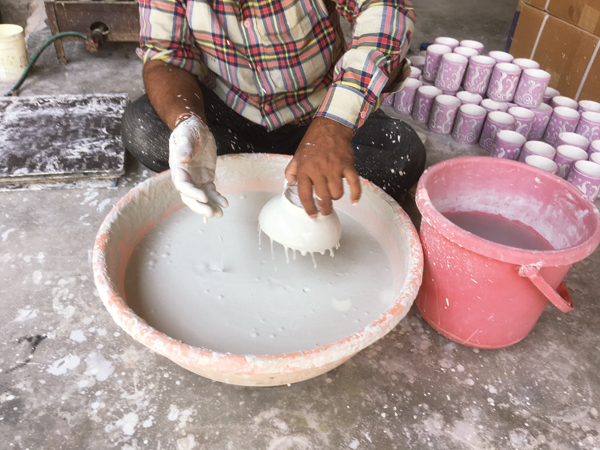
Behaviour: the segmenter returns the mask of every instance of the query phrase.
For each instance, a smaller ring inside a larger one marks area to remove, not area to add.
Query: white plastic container
[[[24,31],[21,26],[10,24],[0,24],[0,81],[13,81],[19,79],[27,66],[28,62],[27,52],[24,37]]]

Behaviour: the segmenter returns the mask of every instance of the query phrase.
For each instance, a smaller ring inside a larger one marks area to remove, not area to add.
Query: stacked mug
[[[455,141],[467,145],[478,144],[493,156],[520,160],[557,174],[576,185],[593,201],[600,190],[600,103],[587,100],[577,101],[561,95],[557,90],[549,87],[551,75],[540,69],[539,63],[526,58],[515,58],[506,52],[492,51],[483,56],[483,44],[470,40],[459,41],[449,37],[440,37],[421,54],[408,59],[415,70],[400,91],[384,99],[384,105],[392,106],[397,113],[411,116],[416,122],[427,125],[434,133],[451,135]]]

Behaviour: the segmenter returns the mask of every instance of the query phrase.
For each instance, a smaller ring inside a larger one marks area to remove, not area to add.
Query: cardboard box
[[[598,36],[600,36],[600,0],[524,0],[524,3],[543,11],[555,17]]]
[[[561,94],[579,100],[589,100],[600,101],[600,37],[592,34],[538,9],[523,3],[509,53],[516,57],[530,58],[539,62],[542,69],[547,71],[552,75],[550,86],[559,90]]]

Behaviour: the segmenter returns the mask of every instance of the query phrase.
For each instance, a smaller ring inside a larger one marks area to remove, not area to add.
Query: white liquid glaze
[[[205,224],[200,216],[184,208],[161,221],[138,244],[128,264],[125,280],[126,301],[136,313],[159,331],[188,344],[222,352],[250,355],[280,354],[308,350],[331,343],[355,333],[371,323],[392,304],[394,280],[389,259],[381,244],[364,226],[342,211],[339,215],[344,232],[336,257],[316,255],[318,269],[314,269],[311,258],[299,258],[287,264],[283,252],[275,252],[272,260],[270,244],[264,243],[259,249],[257,241],[257,217],[263,205],[273,196],[273,192],[228,193],[230,206],[223,218]]]

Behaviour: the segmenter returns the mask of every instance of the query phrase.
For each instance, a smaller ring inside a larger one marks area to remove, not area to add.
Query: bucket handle
[[[529,265],[530,266],[519,266],[518,269],[519,276],[529,278],[531,281],[551,303],[564,313],[571,311],[575,307],[571,296],[566,286],[563,281],[555,291],[540,274],[537,267]]]

